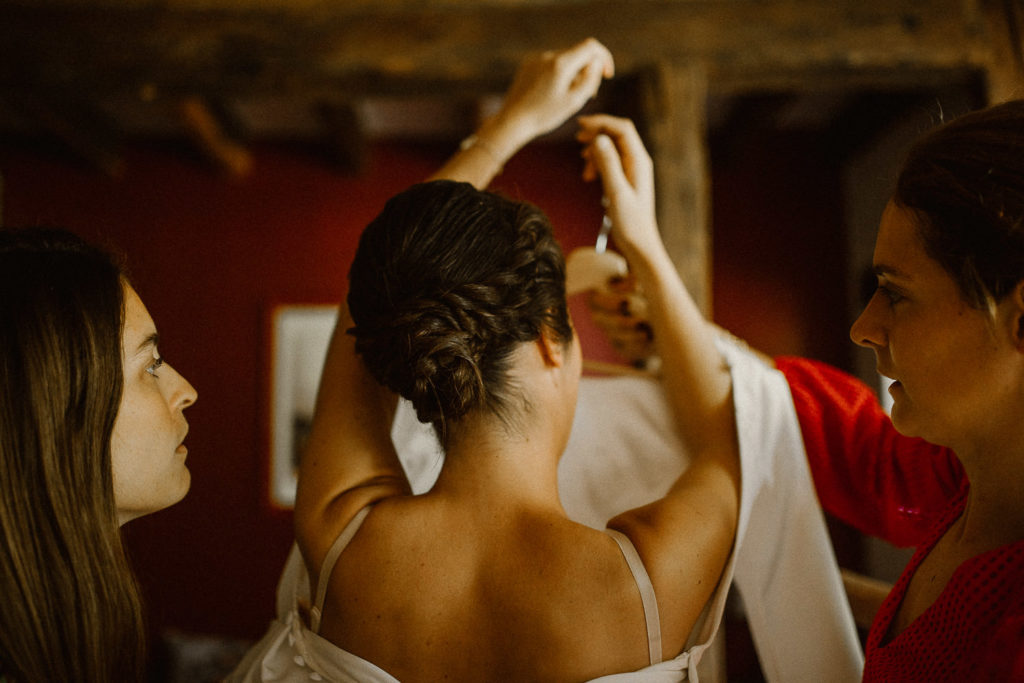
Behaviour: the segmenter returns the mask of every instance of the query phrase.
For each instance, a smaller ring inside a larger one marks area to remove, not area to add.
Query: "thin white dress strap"
[[[321,566],[318,577],[318,582],[314,604],[310,611],[310,628],[314,633],[318,633],[329,580],[335,565],[341,553],[347,546],[358,530],[372,507],[371,503],[359,510],[338,536],[330,548]]]
[[[662,641],[660,627],[660,620],[656,596],[651,581],[639,555],[629,538],[620,532],[610,528],[604,529],[617,543],[630,569],[641,595],[646,624],[651,665],[662,662]]]

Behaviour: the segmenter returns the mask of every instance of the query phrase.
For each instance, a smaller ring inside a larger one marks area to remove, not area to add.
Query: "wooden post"
[[[1024,9],[1017,4],[1015,0],[985,0],[982,4],[983,17],[989,33],[989,50],[985,66],[988,104],[994,104],[1013,99],[1024,98],[1024,46],[1021,41],[1024,30]]]
[[[706,316],[711,316],[711,231],[710,174],[707,147],[707,76],[705,67],[699,63],[682,64],[662,61],[641,80],[641,104],[643,111],[641,130],[654,162],[659,224],[666,247],[691,295]]]

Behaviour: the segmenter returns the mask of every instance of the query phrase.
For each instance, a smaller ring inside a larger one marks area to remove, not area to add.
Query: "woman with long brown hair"
[[[182,411],[196,400],[196,391],[159,356],[155,325],[116,260],[108,253],[63,230],[0,230],[0,538],[4,547],[0,559],[0,678],[10,683],[34,681],[86,681],[100,683],[141,680],[145,672],[145,632],[138,590],[123,548],[119,525],[172,504],[183,498],[190,485],[183,443],[187,427]]]

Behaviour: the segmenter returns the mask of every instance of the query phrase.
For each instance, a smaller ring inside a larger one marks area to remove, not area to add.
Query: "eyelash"
[[[162,357],[158,357],[151,365],[146,368],[146,372],[151,375],[158,378],[157,371],[164,363],[164,359]]]
[[[877,291],[883,294],[887,299],[890,305],[893,305],[900,302],[904,298],[903,295],[895,291],[884,285],[880,284],[877,287]]]

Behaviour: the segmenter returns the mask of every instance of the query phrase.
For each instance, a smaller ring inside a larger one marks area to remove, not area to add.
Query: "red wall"
[[[841,161],[811,135],[763,133],[736,150],[735,144],[712,149],[712,202],[714,209],[713,257],[713,311],[717,322],[771,355],[791,354],[814,357],[845,368],[849,365],[851,346],[847,331],[851,321],[846,302],[846,252],[840,183]]]
[[[199,400],[188,412],[192,490],[181,504],[126,526],[138,574],[145,588],[153,627],[250,636],[259,635],[273,611],[272,591],[291,538],[290,515],[270,509],[266,503],[268,356],[268,309],[274,303],[337,301],[345,291],[345,275],[360,231],[389,196],[435,171],[451,147],[381,145],[374,147],[364,176],[346,177],[297,152],[276,148],[259,149],[253,175],[240,182],[221,178],[162,149],[136,149],[129,154],[125,179],[114,180],[58,162],[9,151],[0,156],[5,187],[4,208],[6,225],[51,224],[66,226],[88,237],[112,243],[126,252],[133,281],[162,333],[162,353],[198,388]],[[567,249],[589,238],[600,222],[597,190],[578,181],[579,158],[575,151],[538,147],[512,161],[498,186],[510,195],[528,198],[549,212]]]
[[[268,310],[275,303],[336,301],[343,295],[346,271],[360,230],[389,196],[434,171],[451,147],[375,144],[365,174],[345,177],[294,148],[258,148],[253,174],[243,181],[226,180],[163,147],[137,147],[128,152],[126,176],[120,181],[27,152],[0,147],[0,167],[5,183],[4,221],[7,225],[52,224],[66,226],[90,238],[109,242],[126,252],[134,283],[161,331],[163,354],[198,388],[199,402],[188,411],[192,490],[184,502],[125,527],[155,632],[166,628],[249,637],[260,636],[273,610],[273,588],[291,539],[290,514],[269,508],[266,491],[268,360]],[[775,353],[810,353],[828,358],[831,351],[817,354],[809,337],[836,290],[822,284],[836,273],[821,274],[822,243],[835,231],[835,215],[813,210],[801,229],[801,206],[832,203],[819,187],[830,174],[800,158],[789,159],[782,149],[763,155],[775,165],[772,173],[758,174],[729,163],[715,167],[717,318],[754,343]],[[566,250],[591,241],[600,220],[597,189],[580,183],[577,150],[561,146],[536,146],[512,160],[497,186],[508,194],[535,202],[550,215]],[[595,335],[579,305],[574,308],[588,358],[611,359],[609,348]],[[796,172],[814,187],[786,186],[778,175]],[[818,232],[812,240],[793,236],[808,225]]]

